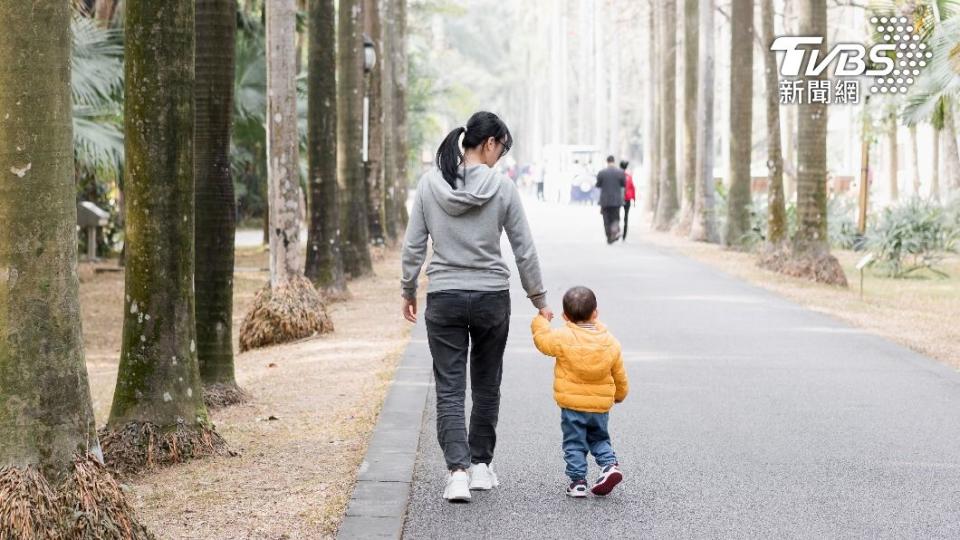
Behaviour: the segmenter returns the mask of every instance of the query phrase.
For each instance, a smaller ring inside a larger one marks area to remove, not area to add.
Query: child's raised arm
[[[550,326],[550,322],[542,315],[538,314],[534,318],[531,325],[531,329],[535,346],[542,353],[549,356],[556,357],[559,353],[559,341],[553,330]]]

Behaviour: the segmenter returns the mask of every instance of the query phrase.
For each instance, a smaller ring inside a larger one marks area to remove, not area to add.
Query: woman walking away
[[[621,238],[623,242],[626,240],[629,221],[628,217],[631,206],[635,199],[635,188],[631,174],[627,170],[629,162],[623,159],[619,164],[625,175],[624,204],[623,229]]]
[[[535,308],[549,320],[554,315],[547,306],[538,257],[517,188],[507,177],[491,169],[511,147],[512,137],[504,122],[491,112],[476,112],[464,126],[450,132],[439,147],[436,159],[437,169],[424,174],[417,187],[402,252],[402,313],[409,322],[416,322],[417,306],[416,293],[418,278],[426,256],[428,236],[432,240],[433,254],[426,272],[429,281],[425,317],[436,386],[437,435],[449,472],[443,497],[450,501],[470,501],[470,490],[488,490],[499,485],[491,465],[495,448],[503,358],[510,322],[509,269],[500,252],[500,236],[505,229],[513,251],[523,287]],[[472,399],[469,434],[465,424],[465,401],[468,349]]]

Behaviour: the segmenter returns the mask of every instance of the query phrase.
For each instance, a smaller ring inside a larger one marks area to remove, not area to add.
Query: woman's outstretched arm
[[[515,257],[522,285],[533,305],[539,310],[547,307],[546,296],[546,291],[544,287],[537,252],[519,193],[515,185],[508,181],[506,186],[510,191],[510,199],[507,209],[504,226]]]

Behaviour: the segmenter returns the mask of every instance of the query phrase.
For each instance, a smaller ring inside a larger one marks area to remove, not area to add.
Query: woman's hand
[[[404,319],[412,323],[416,323],[417,319],[416,312],[417,314],[417,302],[415,298],[413,299],[402,298],[402,312]]]
[[[552,311],[549,307],[545,306],[539,310],[539,314],[545,318],[549,321],[551,321],[554,316],[553,312]]]

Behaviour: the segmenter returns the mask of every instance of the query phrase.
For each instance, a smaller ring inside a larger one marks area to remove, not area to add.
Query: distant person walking
[[[629,220],[628,220],[630,208],[635,200],[635,188],[631,174],[627,170],[629,162],[623,159],[620,163],[620,168],[624,171],[625,177],[624,203],[623,206],[624,210],[623,214],[622,241],[625,241],[627,237],[628,227]]]
[[[604,228],[608,244],[614,243],[620,236],[620,210],[624,202],[624,190],[626,186],[626,177],[624,171],[616,166],[614,156],[610,155],[607,159],[607,167],[597,174],[596,187],[600,189],[599,204],[603,218]]]

